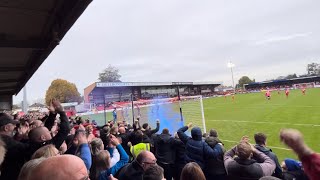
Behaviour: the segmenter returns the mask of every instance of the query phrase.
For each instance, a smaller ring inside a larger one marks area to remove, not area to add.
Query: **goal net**
[[[294,84],[293,87],[294,89],[309,88],[314,88],[315,86],[315,82],[309,82],[311,83],[306,83]]]
[[[118,116],[118,120],[122,121],[123,120],[132,123],[134,119],[140,118],[140,124],[147,123],[151,125],[154,129],[156,126],[156,121],[159,120],[160,122],[160,132],[165,128],[169,129],[170,133],[174,133],[175,132],[184,125],[186,125],[192,121],[194,127],[197,126],[201,128],[202,132],[206,132],[205,119],[204,113],[203,106],[202,96],[187,96],[185,97],[181,97],[179,102],[178,97],[172,98],[160,98],[149,100],[141,100],[128,103],[121,108],[117,112]],[[182,113],[182,117],[181,119],[180,106]],[[131,107],[133,103],[133,108]]]
[[[165,128],[169,129],[169,132],[172,134],[180,128],[185,125],[191,122],[193,123],[193,127],[197,126],[197,127],[201,128],[202,132],[206,132],[205,118],[204,114],[202,96],[181,96],[180,102],[177,97],[169,98],[157,98],[145,100],[130,101],[124,102],[116,102],[111,106],[106,108],[105,113],[102,107],[91,105],[90,109],[87,105],[82,108],[86,110],[93,109],[89,112],[77,114],[91,120],[95,120],[99,125],[103,125],[109,120],[113,119],[112,112],[116,107],[117,121],[126,121],[131,124],[139,117],[141,126],[145,123],[148,123],[152,128],[156,128],[156,121],[159,120],[160,122],[160,132]],[[182,115],[181,119],[180,107],[181,108]]]

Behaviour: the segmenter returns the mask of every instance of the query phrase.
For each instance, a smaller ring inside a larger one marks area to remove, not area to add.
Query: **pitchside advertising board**
[[[101,83],[96,83],[96,87],[124,87],[141,86],[163,86],[180,85],[202,85],[217,84],[221,84],[221,82],[217,83],[219,82],[103,82]]]

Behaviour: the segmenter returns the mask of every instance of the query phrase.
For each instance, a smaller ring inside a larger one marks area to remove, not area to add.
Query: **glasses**
[[[86,176],[81,179],[82,180],[90,180],[89,176]]]
[[[153,160],[155,161],[149,162],[146,161],[141,164],[144,164],[155,165],[157,160]]]

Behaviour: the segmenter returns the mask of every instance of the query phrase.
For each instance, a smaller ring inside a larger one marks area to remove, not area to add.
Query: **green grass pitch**
[[[287,100],[282,90],[280,95],[276,92],[272,92],[271,96],[271,100],[266,100],[263,93],[242,94],[236,95],[234,103],[230,97],[209,98],[203,100],[206,124],[207,131],[212,128],[216,129],[226,148],[228,149],[237,144],[243,135],[248,135],[254,144],[253,134],[257,132],[264,132],[268,137],[267,142],[267,146],[272,147],[273,152],[277,154],[280,162],[287,157],[296,158],[293,152],[283,145],[279,140],[279,133],[281,128],[294,128],[300,130],[304,135],[306,143],[315,151],[320,152],[319,134],[320,130],[320,89],[307,89],[306,96],[302,95],[301,90],[292,90]],[[192,102],[190,103],[183,103],[183,110],[186,121],[185,124],[192,122],[200,127],[201,121],[200,110],[194,110],[200,107],[198,102]],[[100,125],[104,123],[104,114],[90,115],[91,119],[96,119]],[[107,113],[107,119],[112,119],[111,113]],[[146,111],[142,107],[141,112]],[[193,115],[194,111],[199,114]],[[174,109],[178,110],[177,105]]]
[[[287,149],[279,140],[279,133],[282,128],[292,128],[300,130],[304,135],[306,143],[313,149],[318,152],[320,152],[319,140],[320,124],[320,89],[307,89],[306,96],[302,95],[301,90],[295,90],[291,91],[288,99],[286,99],[283,90],[279,96],[277,92],[272,92],[271,100],[266,100],[263,93],[244,94],[236,95],[235,101],[233,103],[230,96],[226,100],[224,97],[208,99],[204,101],[205,114],[207,129],[214,128],[218,131],[220,137],[223,141],[227,149],[229,149],[237,143],[243,135],[247,135],[251,138],[251,143],[254,143],[254,133],[259,132],[264,132],[267,136],[267,146],[271,146],[273,151],[278,155],[279,160],[282,160],[287,157],[296,158],[296,157],[292,151]]]

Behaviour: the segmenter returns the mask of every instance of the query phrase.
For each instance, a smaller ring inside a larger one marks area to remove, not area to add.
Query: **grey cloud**
[[[56,78],[63,78],[75,83],[82,94],[85,87],[97,80],[99,72],[109,64],[119,67],[123,81],[222,81],[226,84],[231,84],[231,78],[230,71],[225,64],[230,60],[236,64],[235,71],[235,80],[239,79],[243,75],[248,75],[260,81],[295,72],[303,74],[307,63],[318,60],[320,55],[320,48],[318,44],[320,40],[319,11],[320,1],[277,0],[263,1],[242,0],[220,1],[167,0],[157,1],[140,0],[134,1],[123,0],[115,1],[95,0],[91,4],[67,34],[60,44],[38,70],[28,83],[28,89],[29,99],[43,97],[52,80]],[[14,101],[21,101],[21,94]]]

